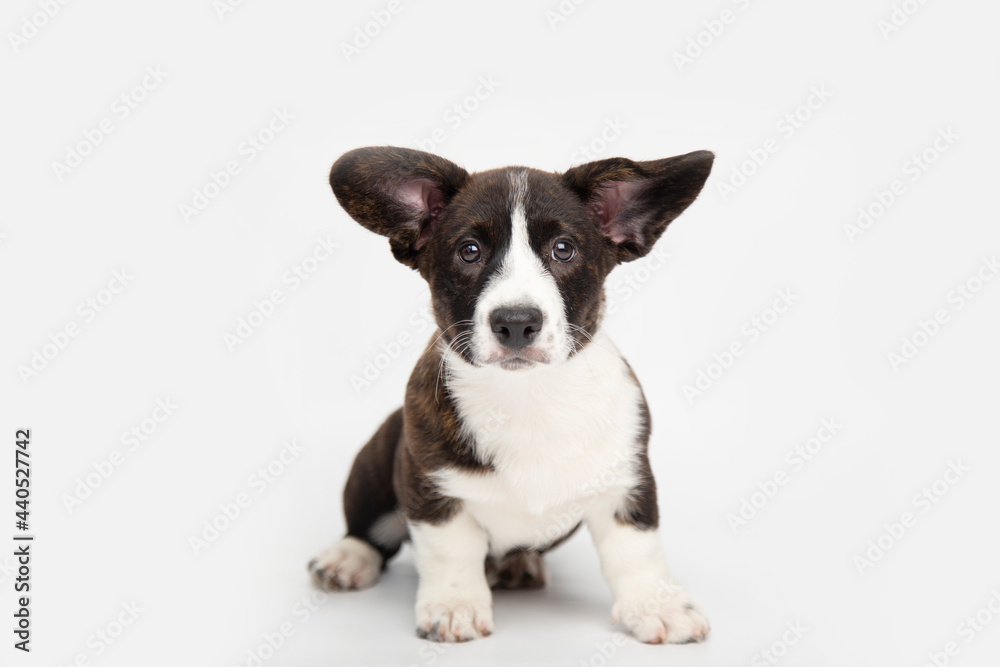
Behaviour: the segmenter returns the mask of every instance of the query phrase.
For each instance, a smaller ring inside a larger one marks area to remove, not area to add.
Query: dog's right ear
[[[429,241],[446,206],[468,177],[465,170],[444,158],[414,149],[395,147],[369,147],[349,151],[335,162],[330,173],[330,184],[340,204],[353,219],[370,230],[389,238],[391,249],[397,261],[416,269],[418,253]]]

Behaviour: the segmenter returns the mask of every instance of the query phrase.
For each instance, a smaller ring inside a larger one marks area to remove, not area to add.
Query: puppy
[[[710,624],[694,599],[672,580],[659,539],[656,490],[647,455],[651,416],[636,375],[602,330],[605,278],[616,265],[645,256],[670,223],[694,201],[710,173],[714,155],[706,150],[644,163],[617,157],[588,163],[558,174],[515,166],[472,174],[440,156],[406,148],[374,147],[349,151],[334,163],[329,181],[342,208],[361,225],[387,238],[395,259],[419,272],[428,283],[437,330],[409,378],[403,407],[390,415],[356,457],[343,494],[348,534],[308,564],[315,583],[329,591],[371,587],[406,538],[412,541],[419,578],[416,608],[417,635],[434,641],[453,642],[488,636],[494,629],[491,589],[543,587],[547,576],[542,556],[586,522],[614,597],[612,622],[621,621],[639,640],[649,643],[685,643],[703,640]]]

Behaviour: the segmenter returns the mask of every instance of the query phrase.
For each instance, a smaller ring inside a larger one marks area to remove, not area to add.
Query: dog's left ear
[[[618,246],[618,262],[631,261],[647,254],[670,222],[680,215],[695,199],[702,189],[711,170],[715,154],[709,151],[697,151],[688,154],[652,161],[637,162],[623,158],[611,158],[588,163],[569,169],[562,177],[563,183],[583,200],[590,215],[602,233]]]
[[[397,260],[412,268],[417,268],[418,254],[429,241],[446,206],[464,183],[468,175],[465,170],[440,156],[409,148],[382,146],[355,149],[341,156],[332,167],[329,178],[330,184],[340,204],[352,218],[368,229],[389,239],[392,252]]]

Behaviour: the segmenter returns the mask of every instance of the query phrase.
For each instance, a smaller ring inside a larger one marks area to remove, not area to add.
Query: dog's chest
[[[606,337],[601,336],[565,363],[518,373],[461,367],[452,369],[449,386],[465,431],[474,443],[478,457],[493,464],[493,472],[478,474],[445,469],[437,477],[447,495],[463,499],[465,505],[491,534],[491,542],[513,546],[541,545],[552,541],[553,526],[562,526],[577,515],[565,529],[572,528],[589,502],[623,495],[636,484],[634,464],[644,426],[641,391],[623,360]]]

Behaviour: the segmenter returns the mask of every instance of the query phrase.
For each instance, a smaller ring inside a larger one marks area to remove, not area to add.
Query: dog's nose
[[[490,326],[496,338],[503,346],[515,350],[525,347],[533,342],[542,327],[542,313],[538,308],[530,307],[505,307],[495,309],[490,316]]]

